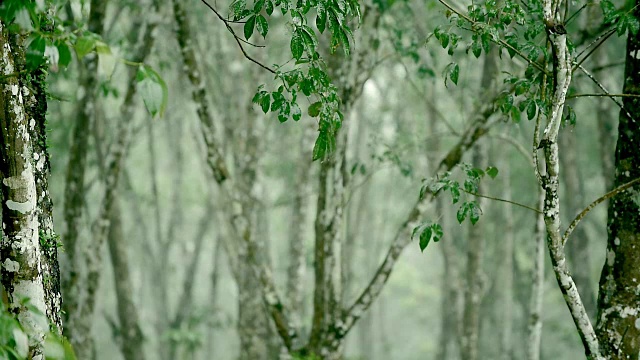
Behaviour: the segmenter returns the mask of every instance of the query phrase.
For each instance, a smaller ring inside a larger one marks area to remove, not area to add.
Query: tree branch
[[[640,182],[640,177],[633,180],[617,187],[594,201],[590,204],[582,211],[581,211],[571,223],[565,232],[562,239],[562,245],[565,245],[569,237],[580,221],[595,207],[606,200],[627,189]]]
[[[481,194],[473,192],[470,192],[463,189],[460,189],[467,193],[467,194],[475,196],[492,200],[507,203],[527,209],[535,212],[539,214],[543,213],[541,210],[519,203],[509,200],[499,198]]]
[[[265,65],[260,62],[247,54],[242,44],[243,43],[256,47],[263,47],[258,45],[253,44],[237,36],[235,32],[230,25],[232,22],[226,19],[211,5],[205,0],[201,0],[210,10],[214,12],[219,19],[224,23],[227,29],[233,36],[235,40],[243,54],[245,58],[254,63],[273,74],[276,74],[276,71]]]

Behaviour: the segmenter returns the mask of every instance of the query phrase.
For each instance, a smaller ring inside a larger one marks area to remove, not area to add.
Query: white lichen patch
[[[617,236],[614,240],[614,244],[617,246],[621,245],[619,244],[621,243],[619,238]]]
[[[17,272],[20,268],[20,264],[17,262],[7,258],[3,263],[3,266],[7,271],[12,272]]]
[[[615,257],[615,252],[613,251],[608,251],[607,254],[607,264],[608,266],[612,266],[614,265]]]

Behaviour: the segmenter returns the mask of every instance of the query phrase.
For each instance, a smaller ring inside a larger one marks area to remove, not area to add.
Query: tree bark
[[[599,288],[597,333],[604,353],[608,359],[626,359],[638,357],[640,350],[640,303],[638,299],[638,282],[640,278],[640,216],[640,186],[636,185],[617,194],[610,200],[608,212],[608,236],[606,258],[601,275]],[[640,177],[640,153],[637,148],[640,143],[640,101],[636,98],[624,97],[623,102],[624,109],[620,112],[617,144],[615,154],[615,187]],[[625,73],[623,90],[624,94],[640,94],[640,60],[637,55],[640,50],[640,35],[629,32],[627,43]],[[634,11],[634,16],[640,16],[637,2]]]
[[[534,261],[531,273],[531,292],[529,304],[526,353],[527,360],[540,360],[540,350],[542,334],[542,306],[544,291],[544,273],[546,232],[543,214],[537,214],[536,219],[534,233]],[[538,198],[538,209],[542,208],[544,204],[544,192],[540,191]]]
[[[44,124],[46,111],[46,99],[44,91],[45,72],[42,67],[29,74],[30,78],[14,75],[25,70],[25,52],[21,43],[21,36],[10,33],[0,20],[0,70],[5,78],[0,86],[0,172],[2,199],[2,241],[0,245],[2,268],[2,287],[8,311],[15,316],[28,336],[29,348],[28,358],[43,359],[43,343],[51,322],[56,328],[55,332],[61,332],[61,326],[59,310],[61,299],[58,286],[57,241],[53,228],[51,214],[52,207],[47,188],[49,159],[46,150],[46,136]],[[45,316],[39,314],[24,306],[25,297],[29,299],[29,304]]]

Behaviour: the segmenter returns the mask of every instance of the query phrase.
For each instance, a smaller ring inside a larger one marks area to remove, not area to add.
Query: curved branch
[[[247,54],[242,44],[243,43],[256,47],[261,47],[263,46],[253,44],[247,41],[242,39],[236,35],[235,31],[230,26],[231,21],[226,19],[211,5],[205,0],[201,0],[209,9],[215,13],[218,18],[222,21],[229,32],[233,35],[234,39],[238,45],[243,54],[245,58],[254,63],[273,74],[276,74],[276,71],[265,65],[260,62]]]
[[[581,211],[571,223],[565,232],[562,239],[562,245],[564,246],[568,238],[581,220],[595,207],[604,201],[627,189],[640,182],[640,177],[633,180],[617,187],[594,201],[590,204],[582,211]]]
[[[471,195],[492,200],[507,203],[527,209],[535,212],[539,214],[543,213],[541,210],[519,203],[510,200],[498,198],[473,192],[470,192],[463,189],[461,189],[461,190],[470,195]]]

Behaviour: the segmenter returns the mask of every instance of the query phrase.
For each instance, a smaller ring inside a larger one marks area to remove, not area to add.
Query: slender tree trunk
[[[463,324],[461,358],[464,360],[477,360],[479,356],[480,305],[483,295],[483,277],[484,233],[481,222],[469,225],[467,249],[466,282],[464,296],[464,303]],[[476,145],[476,149],[473,157],[473,163],[475,167],[484,168],[486,163],[486,154],[482,145]],[[480,208],[483,208],[483,201],[479,198],[477,201]],[[483,193],[482,186],[479,186],[479,193]]]
[[[640,206],[640,185],[635,186],[617,194],[610,200],[608,212],[608,237],[606,259],[600,279],[600,291],[598,301],[598,314],[597,333],[604,353],[608,359],[625,359],[636,358],[640,352],[640,303],[638,295],[638,281],[640,277]],[[640,143],[640,101],[636,98],[624,97],[623,102],[624,107],[619,116],[618,138],[615,155],[615,173],[614,186],[618,186],[640,177],[640,153],[637,148]],[[627,42],[626,61],[623,94],[640,94],[638,87],[640,80],[640,60],[637,55],[640,50],[640,34],[629,33]],[[637,1],[633,13],[637,18],[640,14]]]
[[[126,360],[144,360],[146,356],[143,348],[144,340],[143,335],[139,323],[139,316],[136,306],[133,301],[133,287],[130,274],[129,260],[127,254],[127,242],[124,236],[119,199],[115,199],[110,211],[109,222],[108,246],[112,264],[117,302],[117,309],[121,339],[120,346],[123,355]]]
[[[289,235],[289,264],[287,272],[287,291],[289,295],[289,304],[291,311],[291,320],[294,326],[298,328],[302,325],[303,314],[304,276],[306,267],[305,250],[305,231],[307,227],[307,218],[309,207],[309,198],[311,194],[311,189],[310,174],[312,166],[312,146],[315,134],[315,131],[311,123],[304,126],[300,142],[300,153],[296,172],[296,176],[294,192],[295,196],[292,212],[291,222],[292,226]]]
[[[584,304],[586,310],[589,315],[594,316],[596,311],[596,294],[591,276],[589,246],[589,239],[585,227],[577,227],[572,233],[572,239],[568,245],[568,257],[573,265],[575,282]],[[565,133],[560,138],[560,145],[562,152],[561,162],[565,171],[564,181],[565,185],[567,213],[569,217],[568,223],[582,210],[585,205],[584,198],[584,188],[578,166],[577,145],[574,133]]]
[[[527,360],[540,360],[540,352],[542,332],[542,306],[544,291],[544,275],[545,253],[545,246],[546,234],[543,214],[537,214],[533,240],[534,238],[534,261],[531,273],[531,292],[529,304],[528,325],[528,333],[526,345],[526,352]],[[538,209],[542,208],[544,201],[544,194],[541,190],[538,199]]]
[[[64,308],[65,334],[73,345],[82,342],[93,342],[86,330],[78,327],[78,319],[76,315],[84,304],[80,303],[84,297],[82,284],[84,280],[84,257],[78,243],[81,227],[81,220],[86,192],[85,187],[86,159],[89,152],[88,141],[91,124],[96,107],[98,84],[98,74],[97,70],[98,60],[96,54],[89,54],[82,63],[85,66],[80,66],[80,76],[78,87],[78,99],[74,113],[77,114],[71,140],[71,145],[66,174],[66,180],[63,209],[66,228],[63,238],[68,267],[63,272],[63,292],[65,296]],[[106,8],[108,1],[92,0],[90,6],[88,30],[99,35],[103,34]]]
[[[501,283],[500,281],[501,293],[501,300],[499,305],[501,316],[501,323],[500,328],[501,333],[500,350],[501,358],[504,360],[512,359],[513,343],[513,326],[514,306],[513,302],[514,294],[514,268],[513,264],[514,252],[514,221],[512,208],[505,206],[503,210],[504,232],[501,256],[502,260],[500,267]],[[504,180],[503,185],[503,199],[512,199],[512,188],[509,165],[505,163],[504,168],[501,172],[501,176]]]

